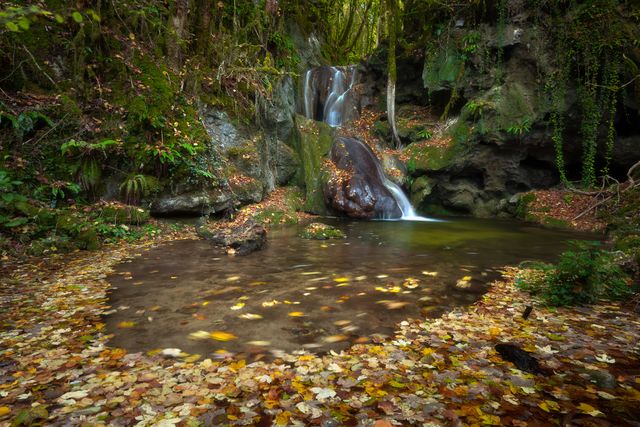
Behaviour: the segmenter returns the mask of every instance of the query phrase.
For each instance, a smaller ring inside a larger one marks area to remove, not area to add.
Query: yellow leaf
[[[345,277],[339,277],[334,279],[334,281],[338,283],[344,283],[349,281],[349,278]]]
[[[288,411],[284,411],[277,415],[275,419],[275,424],[278,425],[287,425],[292,414]]]
[[[0,408],[0,416],[3,416],[8,414],[12,411],[11,410],[9,407],[3,406],[1,407]]]
[[[604,415],[604,413],[603,413],[594,407],[586,403],[580,403],[577,408],[579,410],[583,413],[594,417],[602,415]]]
[[[194,332],[190,334],[189,333],[189,338],[195,340],[203,340],[208,339],[210,338],[210,334],[208,332],[204,331],[201,330],[201,331]]]
[[[497,327],[490,327],[489,329],[489,333],[494,336],[495,336],[501,333],[501,328]]]
[[[245,306],[245,303],[241,302],[238,303],[233,306],[229,308],[232,310],[239,310]]]
[[[296,312],[292,312],[288,313],[288,316],[293,317],[300,317],[304,316],[304,313],[299,311],[294,311]]]
[[[227,332],[219,331],[215,331],[210,333],[210,338],[211,338],[218,341],[229,341],[233,340],[237,338],[235,335]]]
[[[117,324],[118,329],[119,328],[131,328],[135,326],[136,324],[136,322],[130,321],[123,321]]]
[[[348,339],[348,336],[344,335],[332,335],[334,336],[329,336],[324,338],[324,342],[331,343],[339,342],[344,341]]]
[[[202,356],[198,354],[194,354],[184,358],[184,362],[189,363],[193,363],[200,359],[201,357]]]

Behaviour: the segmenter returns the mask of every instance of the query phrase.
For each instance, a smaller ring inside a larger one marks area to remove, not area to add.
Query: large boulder
[[[153,215],[207,215],[228,210],[232,207],[232,197],[231,193],[218,187],[206,190],[194,190],[183,192],[166,193],[159,196],[151,203],[150,210]]]
[[[349,217],[366,219],[379,218],[400,218],[403,214],[390,191],[385,185],[385,177],[378,159],[374,153],[368,146],[358,139],[345,137],[339,137],[335,141],[331,149],[330,157],[333,164],[328,169],[329,178],[324,185],[323,190],[326,204],[335,212]]]

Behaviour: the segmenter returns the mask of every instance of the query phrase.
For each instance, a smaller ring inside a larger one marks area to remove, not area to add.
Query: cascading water
[[[373,160],[375,161],[377,171],[386,189],[391,193],[402,213],[401,220],[420,221],[438,221],[433,219],[416,215],[416,214],[409,200],[399,186],[387,178],[380,163],[377,158],[378,157],[373,156]],[[364,142],[357,140],[358,143],[364,146]],[[394,219],[386,217],[382,219]]]
[[[304,113],[307,118],[323,121],[333,127],[339,126],[346,120],[355,116],[357,112],[351,94],[356,81],[356,72],[355,67],[335,67],[319,67],[308,70],[305,74],[304,81]]]
[[[357,81],[357,74],[355,66],[347,67],[324,66],[310,69],[306,71],[304,78],[303,97],[303,107],[305,116],[311,119],[324,122],[333,127],[341,126],[344,122],[357,117],[358,113],[356,96],[354,88]],[[371,162],[375,163],[376,172],[385,187],[393,197],[402,214],[401,219],[419,221],[434,221],[431,219],[417,216],[408,199],[400,187],[387,178],[377,157],[371,151]],[[385,212],[383,219],[398,219],[392,214]],[[370,151],[367,146],[367,150],[359,150],[363,153]],[[358,140],[358,144],[365,144]]]

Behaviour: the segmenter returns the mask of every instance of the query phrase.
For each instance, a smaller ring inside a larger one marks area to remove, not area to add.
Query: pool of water
[[[472,304],[485,292],[488,283],[498,278],[500,267],[526,260],[553,260],[566,246],[567,240],[598,238],[593,235],[545,229],[510,221],[455,219],[441,222],[385,221],[370,222],[322,219],[343,230],[348,237],[343,240],[319,241],[298,238],[301,225],[270,230],[266,249],[243,257],[222,254],[206,241],[193,240],[169,242],[140,253],[119,265],[109,279],[112,310],[105,318],[112,345],[134,351],[174,348],[208,357],[234,353],[251,359],[276,356],[282,351],[305,349],[318,352],[341,349],[355,343],[374,341],[392,334],[397,323],[406,319],[438,316],[456,306]]]

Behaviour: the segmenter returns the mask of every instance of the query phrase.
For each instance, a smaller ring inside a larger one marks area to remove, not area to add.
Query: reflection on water
[[[472,303],[485,291],[487,283],[499,277],[498,268],[527,259],[550,260],[563,250],[568,239],[594,238],[590,235],[548,230],[512,222],[459,219],[443,222],[361,222],[328,220],[322,221],[338,226],[349,237],[336,241],[314,241],[297,238],[298,226],[271,230],[267,249],[244,257],[231,257],[219,254],[206,241],[185,241],[169,242],[120,265],[110,281],[114,288],[110,295],[113,311],[106,318],[108,332],[115,334],[110,344],[137,351],[178,347],[186,352],[206,356],[231,352],[252,356],[302,349],[321,351],[343,348],[353,343],[375,340],[393,333],[394,325],[407,318],[437,316],[453,307]]]

